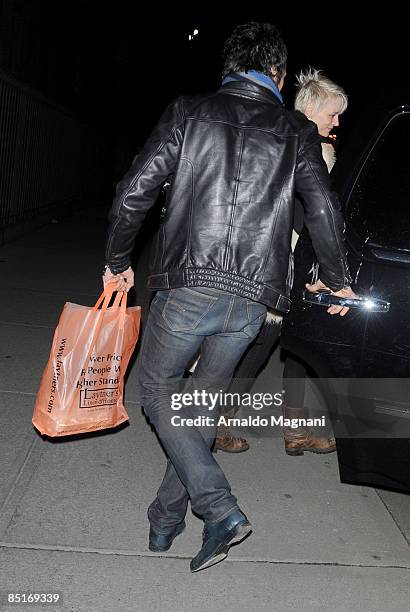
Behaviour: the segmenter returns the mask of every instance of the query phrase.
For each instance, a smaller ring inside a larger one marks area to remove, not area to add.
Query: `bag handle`
[[[113,304],[113,309],[116,308],[120,307],[120,317],[119,321],[120,329],[124,328],[126,312],[127,299],[127,295],[128,295],[126,291],[121,291],[123,292],[117,292],[117,294]]]
[[[101,305],[101,309],[104,311],[106,310],[114,292],[116,284],[112,282],[111,283],[107,283],[93,308],[93,311],[97,311]]]
[[[105,286],[93,309],[93,312],[97,312],[100,305],[102,304],[101,310],[102,314],[98,323],[94,337],[97,338],[100,331],[103,320],[104,313],[107,309],[115,289],[116,283],[111,282]],[[113,306],[117,308],[121,300],[121,318],[120,325],[122,329],[124,327],[124,323],[126,310],[127,296],[127,292],[117,292],[117,293]],[[94,347],[95,346],[91,345],[84,363],[88,364],[91,355]]]
[[[115,287],[117,283],[113,282],[107,284],[104,289],[101,295],[98,299],[93,309],[94,313],[98,310],[98,306],[102,304],[101,311],[104,313],[107,309],[113,294],[116,290],[116,296],[114,300],[113,304],[110,310],[116,310],[120,309],[120,328],[123,329],[124,327],[126,313],[127,299],[127,295],[128,295],[126,291],[117,291]]]
[[[126,291],[117,291],[117,294],[114,301],[112,308],[113,309],[121,308],[121,314],[125,315],[126,311],[127,299],[127,295],[128,295]]]

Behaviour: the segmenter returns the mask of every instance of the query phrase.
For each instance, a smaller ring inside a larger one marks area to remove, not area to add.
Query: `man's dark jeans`
[[[185,368],[200,348],[201,356],[191,381],[193,389],[215,393],[226,390],[238,362],[248,345],[256,336],[266,316],[266,307],[260,303],[215,289],[200,287],[159,291],[152,302],[142,345],[140,379],[142,404],[146,415],[156,431],[168,456],[166,472],[156,498],[149,508],[148,515],[152,527],[159,533],[168,534],[185,516],[189,498],[193,512],[206,521],[218,521],[237,509],[237,499],[232,495],[227,479],[212,454],[210,448],[214,440],[218,418],[217,410],[209,410],[209,405],[187,406],[177,411],[171,408],[171,395],[181,392],[181,382]],[[210,417],[214,422],[205,426],[175,426],[171,419],[177,415],[183,418]]]

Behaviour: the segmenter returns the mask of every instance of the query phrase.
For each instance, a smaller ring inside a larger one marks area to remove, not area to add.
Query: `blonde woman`
[[[297,91],[295,99],[295,108],[316,124],[319,134],[322,138],[322,154],[330,173],[336,159],[334,147],[329,138],[331,131],[339,126],[339,117],[347,109],[348,99],[344,90],[319,70],[308,68],[297,75]],[[233,381],[236,390],[242,393],[250,392],[253,381],[266,364],[279,336],[282,319],[280,315],[268,311],[267,318],[257,338],[245,353],[236,370],[234,377],[243,381]],[[289,356],[285,362],[284,379],[286,403],[284,410],[284,418],[306,418],[306,411],[304,407],[305,380],[305,370],[304,365]],[[336,448],[334,437],[316,436],[305,428],[291,429],[284,428],[285,451],[291,455],[303,455],[304,451],[319,453],[333,452]],[[227,452],[243,452],[250,447],[245,439],[234,436],[226,426],[218,429],[214,448]],[[303,207],[297,200],[295,208],[294,229],[292,239],[292,251],[295,247],[297,240],[303,226]],[[227,416],[233,416],[230,412]]]
[[[298,88],[295,100],[295,109],[303,113],[317,125],[318,132],[323,139],[322,144],[322,154],[330,173],[336,160],[334,146],[328,139],[331,131],[339,126],[339,117],[346,110],[348,102],[346,93],[342,88],[327,77],[319,70],[310,68],[301,72],[297,77]],[[284,418],[302,419],[307,417],[306,410],[304,406],[305,384],[306,371],[304,365],[289,355],[285,360],[284,376],[285,399]],[[336,450],[336,443],[334,437],[316,436],[307,429],[301,427],[297,429],[284,428],[285,451],[290,455],[303,455],[305,450],[316,453],[328,453]],[[303,226],[303,209],[298,203],[295,214],[295,229],[291,245],[295,247],[298,236]]]
[[[307,118],[316,123],[319,134],[324,138],[328,138],[331,132],[334,128],[339,126],[339,116],[346,110],[348,102],[346,93],[341,87],[329,79],[319,70],[310,68],[297,76],[298,88],[295,100],[295,109],[305,114]],[[333,145],[329,143],[322,142],[322,151],[324,158],[329,170],[333,167],[335,160]]]

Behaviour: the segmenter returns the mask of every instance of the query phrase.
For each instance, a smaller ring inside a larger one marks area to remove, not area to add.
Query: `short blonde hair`
[[[304,71],[301,71],[297,76],[297,93],[295,99],[295,109],[300,111],[305,114],[308,108],[313,109],[318,112],[331,96],[341,97],[342,105],[340,114],[346,110],[348,103],[348,98],[343,88],[338,85],[322,74],[322,70],[317,70],[310,67]]]

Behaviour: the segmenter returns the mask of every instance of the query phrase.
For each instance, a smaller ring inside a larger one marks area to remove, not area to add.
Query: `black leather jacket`
[[[286,110],[269,89],[246,80],[227,83],[213,94],[178,98],[167,109],[127,174],[119,184],[110,215],[110,225],[105,260],[113,273],[124,271],[129,265],[136,235],[149,208],[153,206],[165,181],[170,181],[165,209],[158,233],[148,286],[158,290],[184,286],[204,286],[217,288],[249,298],[285,312],[290,309],[288,273],[295,191],[300,191],[305,207],[304,220],[312,240],[320,267],[320,279],[335,291],[350,283],[344,244],[344,224],[337,196],[330,191],[328,172],[322,156],[317,127],[299,112]]]

